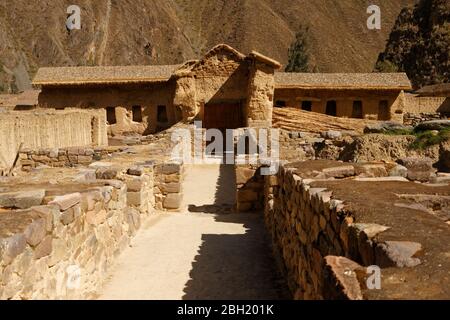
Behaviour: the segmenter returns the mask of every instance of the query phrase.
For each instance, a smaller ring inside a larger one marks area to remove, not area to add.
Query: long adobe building
[[[245,55],[225,44],[220,44],[211,49],[202,59],[189,61],[179,65],[74,67],[39,68],[32,85],[40,88],[39,107],[56,109],[77,108],[100,108],[105,110],[110,135],[132,132],[142,134],[154,133],[181,121],[202,120],[205,128],[267,127],[272,125],[272,111],[274,107],[289,107],[341,117],[402,121],[404,105],[403,91],[411,89],[411,84],[405,73],[330,74],[316,73],[280,73],[280,63],[255,51]]]

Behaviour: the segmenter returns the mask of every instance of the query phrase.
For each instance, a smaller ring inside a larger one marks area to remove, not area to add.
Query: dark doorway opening
[[[282,108],[286,107],[286,101],[281,100],[277,100],[275,103],[275,107]]]
[[[327,101],[326,110],[326,114],[332,116],[337,116],[337,104],[335,100],[329,100],[331,101]]]
[[[227,150],[227,140],[233,138],[226,134],[226,129],[235,129],[245,127],[244,113],[243,104],[239,101],[235,102],[230,102],[210,103],[206,104],[204,108],[204,112],[203,127],[207,129],[217,129],[221,131],[223,136],[223,150],[226,152],[231,152],[234,150]],[[229,146],[234,145],[230,141]]]
[[[135,122],[141,122],[143,121],[142,114],[142,107],[138,105],[136,105],[132,107],[132,120]]]
[[[304,111],[312,111],[312,101],[302,101],[301,108]]]
[[[352,117],[352,118],[356,118],[361,119],[363,118],[363,106],[362,101],[358,100],[353,102]]]
[[[390,120],[390,111],[389,104],[387,100],[382,100],[379,102],[378,113],[378,120]]]
[[[106,108],[107,116],[107,122],[109,125],[116,124],[117,122],[116,116],[116,112],[115,107],[108,107]]]
[[[167,124],[168,122],[167,109],[165,105],[158,105],[157,110],[157,122],[160,124]]]

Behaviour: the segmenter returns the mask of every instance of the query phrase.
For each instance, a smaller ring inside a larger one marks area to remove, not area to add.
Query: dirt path
[[[99,299],[277,299],[287,297],[283,283],[277,275],[267,242],[261,217],[256,214],[241,214],[229,213],[234,200],[234,176],[232,167],[212,165],[210,166],[196,166],[188,169],[184,185],[185,199],[185,209],[183,213],[157,214],[151,218],[132,241],[132,247],[128,248],[119,258],[101,294]]]

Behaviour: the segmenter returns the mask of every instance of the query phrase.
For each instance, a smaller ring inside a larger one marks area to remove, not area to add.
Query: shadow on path
[[[239,224],[243,226],[241,234],[202,234],[202,244],[192,264],[192,269],[190,273],[190,279],[185,286],[183,299],[189,300],[202,299],[209,299],[213,300],[222,299],[232,300],[245,299],[253,300],[272,299],[290,299],[285,282],[277,270],[265,229],[261,213],[232,213],[235,200],[235,188],[234,167],[229,165],[222,165],[216,185],[215,201],[211,204],[197,205],[188,205],[189,211],[215,214],[215,222]]]

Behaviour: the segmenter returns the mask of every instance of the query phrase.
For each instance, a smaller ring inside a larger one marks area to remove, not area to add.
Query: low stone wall
[[[411,113],[406,113],[404,114],[403,123],[406,125],[416,126],[418,124],[425,121],[437,120],[441,119],[445,119],[447,118],[443,115],[439,113],[421,113],[417,114]]]
[[[259,165],[242,164],[235,164],[236,188],[236,210],[239,212],[244,212],[260,210],[263,208],[264,198],[264,176],[261,175]]]
[[[343,255],[348,249],[348,234],[343,231],[342,236],[340,230],[345,230],[351,222],[351,217],[347,217],[342,211],[342,207],[339,201],[331,201],[331,194],[319,189],[312,188],[298,176],[293,174],[288,170],[281,168],[277,176],[266,177],[265,186],[266,195],[265,222],[272,239],[276,255],[281,257],[285,274],[291,291],[296,299],[326,299],[323,285],[325,281],[325,263],[324,256],[329,255]]]
[[[359,168],[336,162],[329,167],[315,163],[304,163],[308,168],[303,170],[304,178],[297,174],[297,168],[301,168],[301,163],[281,166],[277,175],[265,177],[265,203],[264,218],[269,234],[273,241],[273,249],[280,262],[282,270],[286,277],[290,289],[295,299],[383,299],[416,297],[427,298],[445,297],[445,283],[439,284],[443,273],[437,274],[433,285],[442,286],[433,292],[411,290],[407,288],[418,286],[421,278],[429,278],[430,274],[418,275],[424,270],[428,270],[426,266],[409,274],[404,272],[402,267],[414,267],[420,264],[436,265],[440,259],[440,253],[431,253],[433,247],[439,243],[439,237],[448,237],[448,227],[445,222],[435,218],[434,214],[417,212],[417,204],[398,204],[398,210],[388,197],[384,205],[388,205],[393,215],[388,222],[384,216],[379,218],[388,226],[376,224],[374,209],[362,205],[363,215],[359,214],[355,206],[337,198],[333,190],[340,183],[353,184],[366,183],[359,188],[365,190],[372,182],[374,191],[380,188],[379,183],[390,183],[389,192],[411,192],[411,187],[420,188],[416,183],[394,181],[406,181],[399,177],[377,178],[359,178],[361,182],[347,180],[358,173]],[[374,265],[380,267],[387,274],[383,279],[383,290],[368,290],[367,283],[369,272],[367,267]],[[423,244],[426,238],[419,237],[415,231],[417,227],[437,234],[436,243]],[[396,279],[406,277],[409,281],[400,287],[392,287],[389,279]],[[425,262],[418,258],[416,254],[422,255],[423,245],[428,247],[428,257]],[[396,228],[389,235],[380,240],[379,234],[387,230]],[[321,172],[322,178],[310,179],[311,172]],[[347,186],[339,189],[352,197],[351,187]],[[425,192],[432,193],[427,186],[415,191],[419,194]],[[360,195],[364,199],[373,197],[368,190],[366,195]],[[448,192],[448,188],[439,189],[435,188],[435,192]],[[408,222],[415,224],[411,230],[405,223],[407,218]],[[427,221],[419,227],[415,221]],[[373,208],[378,208],[382,205],[374,203]],[[373,222],[367,223],[367,214]],[[400,211],[401,206],[409,210]],[[421,243],[414,242],[418,237]],[[399,267],[386,270],[390,267]]]
[[[157,210],[178,210],[181,206],[183,195],[182,184],[184,177],[184,168],[182,162],[166,162],[155,166],[155,184],[154,188],[155,204]]]
[[[72,147],[68,148],[58,148],[35,150],[27,149],[27,148],[20,150],[19,155],[21,169],[27,171],[40,165],[44,165],[52,167],[73,167],[79,165],[88,165],[95,161],[98,161],[113,153],[121,150],[121,147]]]
[[[153,166],[149,164],[130,167],[127,171],[117,173],[113,180],[93,180],[89,183],[78,185],[79,192],[62,194],[50,188],[42,191],[41,205],[22,210],[12,210],[4,212],[0,215],[0,299],[76,299],[93,298],[105,279],[106,273],[117,256],[129,245],[129,241],[140,227],[142,219],[154,212],[153,205]],[[25,190],[22,198],[19,191],[13,198],[25,205],[34,203],[29,198],[30,190]],[[96,169],[96,178],[106,178],[113,171],[104,169]]]
[[[0,167],[5,167],[9,168],[13,163],[20,145],[23,143],[23,148],[29,148],[35,150],[45,148],[62,148],[74,146],[103,146],[107,145],[106,121],[104,113],[94,110],[80,110],[78,111],[18,111],[2,112],[0,119]]]

